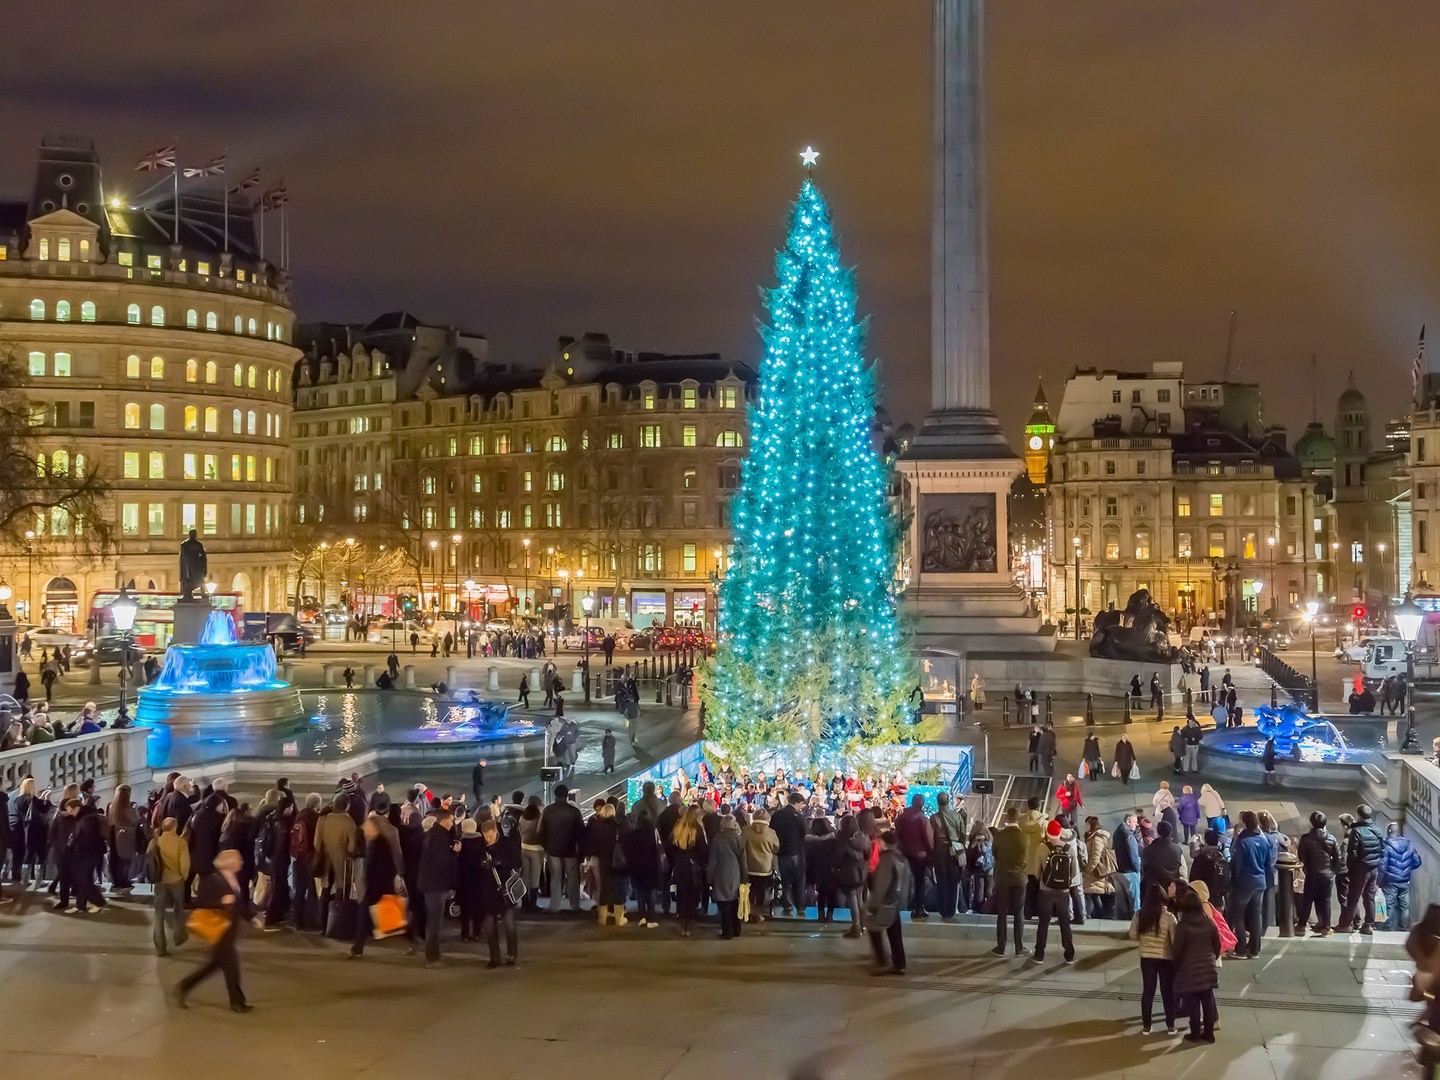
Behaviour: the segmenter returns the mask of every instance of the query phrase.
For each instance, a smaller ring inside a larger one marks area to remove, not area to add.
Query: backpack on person
[[[290,851],[293,858],[298,859],[307,859],[313,855],[313,836],[305,821],[298,814],[290,830]]]
[[[160,884],[163,874],[163,861],[158,844],[158,838],[148,845],[145,854],[145,871],[147,881],[153,884]]]
[[[1074,861],[1068,843],[1052,847],[1043,866],[1040,878],[1040,882],[1043,888],[1054,891],[1068,891],[1073,883],[1074,875]]]

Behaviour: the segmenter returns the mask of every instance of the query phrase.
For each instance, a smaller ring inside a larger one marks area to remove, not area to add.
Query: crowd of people
[[[109,727],[130,727],[131,720],[128,710],[122,705],[113,723],[100,719],[97,704],[92,701],[86,703],[76,715],[67,721],[53,714],[48,702],[33,704],[22,702],[18,711],[6,706],[0,706],[0,751],[23,748],[94,733]]]

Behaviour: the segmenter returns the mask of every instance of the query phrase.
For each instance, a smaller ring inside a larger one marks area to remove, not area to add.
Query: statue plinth
[[[173,610],[173,629],[171,644],[191,645],[199,643],[207,619],[212,610],[211,604],[205,598],[178,599]]]

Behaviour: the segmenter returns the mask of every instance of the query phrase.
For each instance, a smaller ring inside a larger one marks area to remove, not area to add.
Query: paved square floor
[[[1407,1028],[1417,1009],[1405,1000],[1409,970],[1398,935],[1321,941],[1267,939],[1261,962],[1223,966],[1217,1043],[1197,1048],[1163,1035],[1139,1035],[1137,960],[1115,924],[1092,924],[1077,937],[1078,964],[1061,966],[1058,945],[1045,966],[988,956],[994,925],[961,921],[906,927],[911,973],[903,978],[869,978],[863,943],[841,939],[841,927],[781,920],[732,942],[717,941],[709,924],[687,941],[672,928],[595,928],[587,918],[522,922],[520,968],[489,971],[480,955],[452,939],[448,966],[431,972],[394,942],[377,944],[359,963],[345,960],[343,946],[308,934],[250,934],[242,945],[246,990],[257,1011],[245,1017],[228,1012],[218,980],[200,989],[189,1011],[175,1010],[164,991],[200,957],[192,945],[163,960],[152,954],[146,900],[116,903],[99,916],[52,915],[34,896],[0,909],[0,1075],[41,1079],[203,1076],[208,1080],[407,1076],[616,1080],[766,1080],[790,1076],[810,1058],[824,1080],[978,1080],[995,1077],[1170,1077],[1311,1080],[1419,1077]]]

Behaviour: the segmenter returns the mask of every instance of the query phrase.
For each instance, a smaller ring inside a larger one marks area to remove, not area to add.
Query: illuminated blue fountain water
[[[297,689],[277,677],[275,655],[271,645],[238,643],[231,615],[215,610],[207,618],[198,644],[174,644],[168,648],[160,675],[150,686],[139,689],[136,722],[187,729],[201,726],[236,731],[304,722],[305,714]]]
[[[1290,704],[1278,707],[1258,706],[1254,709],[1256,725],[1206,731],[1201,743],[1200,766],[1206,777],[1261,783],[1264,775],[1262,760],[1268,738],[1274,737],[1277,764],[1273,780],[1283,787],[1304,787],[1337,790],[1358,790],[1364,783],[1364,769],[1385,746],[1385,724],[1372,718],[1311,716],[1300,705]]]

